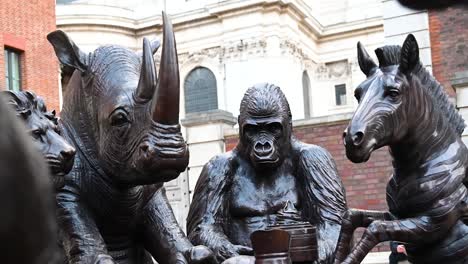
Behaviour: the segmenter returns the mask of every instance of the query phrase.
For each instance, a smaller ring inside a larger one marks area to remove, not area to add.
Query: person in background
[[[407,259],[407,255],[405,247],[403,244],[399,244],[399,243],[395,241],[391,241],[390,244],[391,253],[389,257],[389,264],[397,264],[401,262],[402,261],[406,261]]]

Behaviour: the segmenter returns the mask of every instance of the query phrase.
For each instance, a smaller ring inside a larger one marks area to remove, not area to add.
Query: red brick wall
[[[437,80],[442,83],[449,94],[454,97],[455,92],[450,83],[450,80],[455,72],[465,71],[468,70],[468,20],[468,14],[467,10],[461,7],[451,7],[446,9],[429,11],[429,23],[431,46],[433,69],[433,73]]]
[[[388,210],[386,203],[386,185],[392,172],[391,162],[391,158],[387,148],[385,148],[375,151],[368,162],[359,164],[354,164],[347,159],[341,137],[344,130],[348,123],[348,121],[336,123],[308,126],[294,127],[294,133],[297,138],[304,142],[318,145],[325,148],[330,152],[334,159],[346,190],[346,194],[348,206],[354,208],[378,210]],[[237,137],[226,138],[226,149],[230,150],[235,147],[238,141]],[[383,243],[373,250],[378,251],[388,251],[387,243]]]
[[[31,1],[29,0],[17,0],[13,1],[2,1],[0,9],[0,45],[1,49],[0,64],[0,90],[5,89],[5,72],[3,49],[5,47],[14,48],[21,51],[22,86],[25,89],[32,90],[45,99],[49,109],[54,109],[59,110],[59,95],[58,76],[59,70],[57,61],[53,49],[46,39],[46,35],[50,32],[56,29],[55,12],[55,0],[49,0]]]

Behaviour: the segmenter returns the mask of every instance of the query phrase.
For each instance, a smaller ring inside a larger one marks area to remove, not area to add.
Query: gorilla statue
[[[219,262],[235,256],[252,254],[250,238],[251,233],[279,223],[281,211],[288,203],[292,203],[297,210],[298,222],[304,220],[309,222],[317,228],[318,263],[332,263],[341,227],[341,216],[346,210],[345,193],[334,162],[330,154],[323,148],[301,142],[292,135],[292,117],[288,102],[279,87],[264,82],[249,88],[242,99],[238,120],[240,141],[232,151],[214,157],[204,167],[196,186],[188,217],[187,228],[188,236],[195,245],[205,245],[214,251]]]

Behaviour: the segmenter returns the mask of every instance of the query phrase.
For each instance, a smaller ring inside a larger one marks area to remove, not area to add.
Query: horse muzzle
[[[346,155],[348,159],[355,163],[359,163],[368,161],[372,152],[376,146],[375,142],[377,141],[369,135],[362,129],[353,130],[347,127],[343,134],[343,141],[346,151]]]

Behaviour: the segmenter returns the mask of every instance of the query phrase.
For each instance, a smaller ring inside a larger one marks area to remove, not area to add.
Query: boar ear
[[[48,40],[52,45],[59,60],[62,64],[73,68],[82,72],[84,72],[87,70],[87,66],[85,62],[86,54],[82,52],[74,42],[61,30],[57,30],[48,34],[47,37]]]

